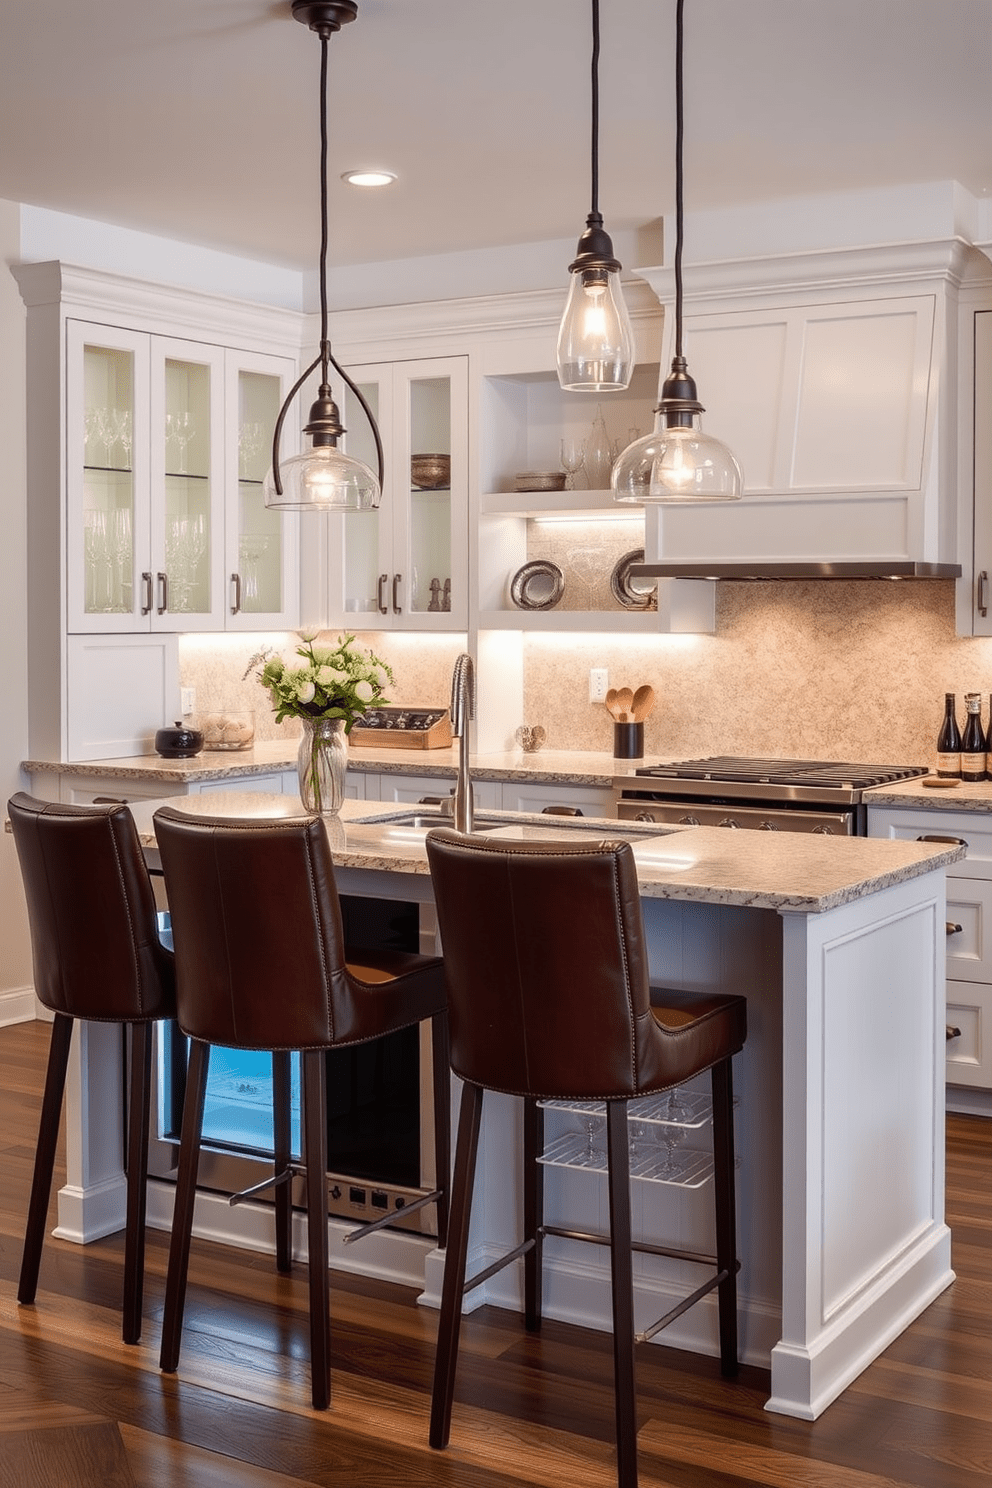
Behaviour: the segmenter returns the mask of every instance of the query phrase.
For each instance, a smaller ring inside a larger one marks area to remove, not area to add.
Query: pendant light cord
[[[676,45],[675,68],[676,132],[675,201],[676,236],[674,265],[675,271],[675,355],[681,358],[683,354],[682,312],[682,264],[683,242],[683,142],[684,120],[683,57],[683,22],[684,0],[676,0]]]
[[[599,0],[592,0],[592,35],[593,41],[591,67],[591,214],[598,214],[598,152],[599,130],[599,94],[598,79],[600,44],[600,23]]]
[[[322,382],[326,385],[328,381],[328,363],[330,356],[326,278],[328,237],[327,157],[328,153],[327,104],[328,36],[321,34],[320,39],[321,47],[320,94],[320,196],[321,230],[319,263],[320,323],[320,358],[322,369]]]

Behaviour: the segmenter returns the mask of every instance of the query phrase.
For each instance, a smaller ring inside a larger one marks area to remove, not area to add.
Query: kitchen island
[[[748,999],[749,1035],[736,1064],[741,1357],[772,1370],[768,1409],[813,1420],[953,1279],[943,1207],[944,872],[964,851],[955,845],[685,829],[665,832],[612,822],[548,823],[547,818],[480,813],[477,827],[506,835],[582,831],[634,841],[653,979],[689,989],[718,988],[742,992]],[[114,1086],[120,1044],[92,1024],[79,1042],[70,1097],[68,1184],[60,1195],[60,1234],[82,1241],[120,1226],[123,1214],[119,1113],[99,1095]],[[395,806],[350,801],[329,828],[341,892],[409,900],[422,906],[422,938],[433,939],[433,915],[422,828],[405,821]],[[488,1097],[469,1268],[479,1270],[515,1239],[519,1212],[518,1101]],[[546,1244],[544,1289],[547,1315],[603,1328],[610,1318],[608,1257],[557,1237]],[[710,1245],[711,1201],[705,1188],[635,1181],[631,1199],[635,1234],[667,1244]],[[333,1261],[416,1282],[426,1303],[438,1302],[444,1255],[393,1231],[379,1235],[363,1260],[340,1248],[340,1226],[331,1221]],[[550,1166],[546,1190],[549,1223],[605,1225],[605,1183],[592,1171]],[[637,1326],[647,1325],[686,1290],[686,1264],[640,1255],[634,1262]],[[265,1248],[268,1224],[205,1194],[196,1222],[203,1233]],[[293,815],[302,809],[292,796],[194,797],[181,808],[202,813]],[[671,1344],[716,1353],[715,1304],[707,1298],[661,1337]],[[519,1308],[520,1279],[509,1269],[481,1287],[472,1300]],[[153,859],[152,802],[133,808],[146,849]],[[148,1210],[153,1222],[168,1223],[168,1185],[161,1185]],[[420,1273],[403,1272],[418,1257]]]

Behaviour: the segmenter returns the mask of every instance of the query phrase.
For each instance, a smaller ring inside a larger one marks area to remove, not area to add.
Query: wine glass
[[[130,410],[111,410],[110,418],[113,435],[113,443],[120,444],[123,452],[123,469],[130,469],[130,457],[132,445],[132,418]]]
[[[563,436],[560,442],[560,463],[562,468],[566,473],[565,488],[569,490],[578,489],[576,479],[583,467],[585,459],[585,440],[572,436]]]
[[[189,412],[179,412],[166,415],[166,427],[167,439],[175,443],[178,449],[177,474],[186,474],[185,456],[187,448],[195,433],[194,420]]]

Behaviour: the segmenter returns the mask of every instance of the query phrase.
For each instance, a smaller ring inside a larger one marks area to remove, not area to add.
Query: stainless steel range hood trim
[[[960,564],[923,562],[899,559],[825,562],[807,561],[726,561],[702,562],[658,561],[632,565],[629,571],[631,578],[681,578],[740,581],[832,579],[840,580],[895,579],[944,579],[962,577],[962,568]]]

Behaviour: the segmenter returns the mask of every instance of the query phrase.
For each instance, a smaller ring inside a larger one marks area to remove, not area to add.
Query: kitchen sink
[[[587,819],[579,817],[548,816],[540,820],[508,820],[506,813],[498,814],[479,812],[474,815],[474,835],[506,837],[517,840],[559,840],[566,835],[575,839],[579,834],[583,840],[620,839],[633,842],[644,841],[667,833],[665,828],[647,827],[641,823],[612,823],[592,827]],[[387,829],[401,828],[425,832],[434,828],[454,826],[451,816],[415,810],[364,824],[381,826]]]

